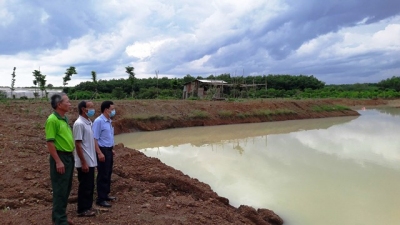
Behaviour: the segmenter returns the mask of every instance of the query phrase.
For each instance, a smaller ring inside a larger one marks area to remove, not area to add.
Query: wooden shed
[[[222,96],[224,86],[228,85],[228,83],[222,80],[212,80],[200,79],[196,79],[196,80],[184,84],[183,91],[183,99],[186,99],[190,97],[197,97],[201,99],[202,99],[208,96],[214,99],[220,99],[224,96]]]

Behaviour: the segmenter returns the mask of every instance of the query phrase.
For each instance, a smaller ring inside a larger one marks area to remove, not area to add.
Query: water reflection
[[[388,107],[384,107],[382,108],[378,108],[377,110],[382,113],[387,114],[394,116],[400,115],[400,111],[399,108]]]
[[[357,117],[351,116],[353,117],[343,117],[320,119],[312,119],[302,120],[300,124],[298,121],[271,122],[267,123],[243,124],[228,125],[222,126],[182,128],[158,131],[150,132],[142,132],[131,134],[122,134],[117,136],[116,140],[122,142],[126,145],[129,145],[137,149],[142,149],[158,147],[173,146],[178,146],[182,144],[190,143],[191,145],[199,147],[206,144],[215,143],[221,143],[221,140],[229,140],[231,141],[244,139],[270,134],[286,133],[303,130],[321,129],[325,129],[331,126],[351,121]]]
[[[258,208],[271,208],[285,219],[285,224],[299,225],[376,224],[400,224],[400,215],[397,211],[400,207],[400,140],[396,138],[400,125],[400,110],[379,109],[360,111],[361,116],[355,117],[292,121],[273,123],[247,124],[211,127],[192,128],[143,133],[128,134],[116,136],[117,142],[123,142],[126,146],[143,150],[146,155],[158,158],[165,163],[208,184],[219,194],[230,199],[232,205],[246,204]]]

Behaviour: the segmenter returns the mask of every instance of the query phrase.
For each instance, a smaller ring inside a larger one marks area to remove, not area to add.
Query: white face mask
[[[116,113],[116,111],[117,110],[113,109],[110,114],[110,117],[114,117]]]
[[[89,109],[87,113],[85,114],[89,117],[91,117],[95,115],[95,109]]]

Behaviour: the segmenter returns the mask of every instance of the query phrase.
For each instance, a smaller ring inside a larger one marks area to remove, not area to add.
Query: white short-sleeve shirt
[[[92,127],[92,121],[85,118],[80,115],[73,125],[73,132],[74,140],[77,141],[77,140],[82,141],[81,144],[83,150],[83,154],[87,164],[90,167],[96,167],[97,165],[97,161],[93,134]],[[77,154],[76,149],[74,150],[75,166],[75,167],[79,168],[82,167],[81,161]]]

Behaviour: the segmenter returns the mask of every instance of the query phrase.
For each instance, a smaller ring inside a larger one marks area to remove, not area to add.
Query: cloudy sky
[[[353,0],[349,1],[295,0],[191,0],[137,0],[133,1],[115,0],[100,1],[54,0],[0,0],[0,86],[11,86],[12,67],[17,67],[15,86],[31,86],[33,78],[32,74],[33,70],[39,70],[47,76],[47,83],[62,87],[62,78],[68,66],[76,66],[78,74],[73,76],[68,86],[91,80],[91,70],[97,71],[98,79],[128,78],[125,72],[125,66],[134,66],[137,78],[155,77],[155,70],[159,71],[159,77],[182,77],[187,74],[206,77],[211,74],[229,73],[233,76],[270,74],[313,75],[327,84],[334,84],[376,82],[394,76],[400,76],[400,0]]]

